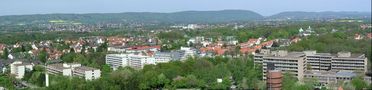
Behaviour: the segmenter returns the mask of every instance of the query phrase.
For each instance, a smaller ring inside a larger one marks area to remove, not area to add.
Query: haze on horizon
[[[133,12],[167,12],[188,11],[192,10],[197,11],[224,10],[230,9],[239,10],[250,10],[266,16],[275,14],[286,11],[305,11],[310,12],[333,11],[350,11],[367,12],[371,12],[371,0],[0,0],[0,16],[7,15],[14,15],[37,14],[64,13],[110,13]]]

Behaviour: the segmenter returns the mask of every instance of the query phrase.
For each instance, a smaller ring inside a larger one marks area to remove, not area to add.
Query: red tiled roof
[[[155,46],[136,46],[130,47],[127,49],[132,50],[143,50],[155,48],[159,50],[161,49],[161,46],[159,45]]]
[[[372,39],[372,33],[367,33],[367,37],[370,39]]]
[[[225,53],[226,49],[221,48],[223,47],[217,46],[213,47],[209,46],[207,47],[200,48],[200,51],[204,53],[210,51],[211,51],[217,54],[218,55],[223,55]]]

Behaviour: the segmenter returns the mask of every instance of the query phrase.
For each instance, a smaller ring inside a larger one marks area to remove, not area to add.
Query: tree
[[[66,54],[65,54],[61,56],[62,61],[65,62],[69,63],[73,62],[76,55],[75,53],[71,52]]]
[[[283,77],[282,86],[283,84],[282,89],[285,90],[296,90],[295,85],[296,87],[296,82],[298,81],[296,77],[293,76],[295,75],[286,72],[283,74]]]
[[[352,84],[355,88],[355,90],[361,90],[368,87],[368,84],[361,78],[363,77],[358,76],[360,77],[355,77],[351,82]]]
[[[157,86],[158,88],[162,88],[166,85],[170,83],[170,80],[163,74],[159,74],[157,77]]]
[[[9,51],[6,47],[3,51],[2,58],[4,59],[8,59]]]
[[[38,58],[41,62],[46,63],[48,56],[48,54],[44,48],[40,53],[39,51]]]
[[[106,64],[104,65],[103,65],[101,69],[102,71],[102,75],[103,77],[109,75],[110,72],[112,72],[112,70],[110,66]]]

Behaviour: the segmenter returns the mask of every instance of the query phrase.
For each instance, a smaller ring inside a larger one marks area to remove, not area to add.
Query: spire
[[[311,30],[311,27],[309,25],[308,30]]]

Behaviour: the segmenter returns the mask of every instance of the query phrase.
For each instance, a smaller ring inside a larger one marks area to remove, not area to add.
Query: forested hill
[[[41,23],[56,22],[60,22],[57,20],[70,21],[68,22],[91,23],[131,23],[135,22],[144,23],[151,23],[155,22],[168,23],[211,23],[220,22],[243,21],[247,21],[261,19],[264,17],[257,13],[251,11],[243,10],[223,10],[221,11],[189,11],[170,13],[162,13],[142,12],[138,12],[116,13],[112,13],[90,14],[47,14],[25,15],[18,15],[4,16],[0,16],[0,25],[13,24],[28,24]]]
[[[286,19],[291,18],[292,20],[301,19],[356,19],[371,19],[371,12],[284,12],[270,16],[264,17],[256,12],[245,10],[222,10],[220,11],[188,11],[169,13],[138,12],[114,13],[102,13],[80,14],[46,14],[24,15],[20,15],[0,16],[0,26],[9,25],[40,24],[57,23],[80,24],[80,23],[87,24],[112,23],[174,23],[220,23],[238,21],[248,21],[268,19]]]
[[[302,12],[299,11],[295,12],[284,12],[270,16],[267,18],[274,19],[307,19],[335,19],[333,18],[340,19],[356,19],[354,18],[361,19],[370,19],[371,17],[371,12]]]

